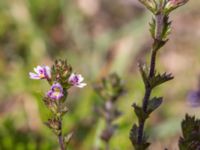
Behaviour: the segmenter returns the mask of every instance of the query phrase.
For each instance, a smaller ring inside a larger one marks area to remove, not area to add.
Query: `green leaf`
[[[152,38],[155,38],[156,26],[156,22],[154,18],[152,18],[152,22],[149,23],[150,27],[149,30],[151,34]]]
[[[148,118],[148,114],[143,111],[143,109],[135,104],[133,104],[134,109],[135,113],[139,120],[139,122],[141,122],[147,119]]]
[[[133,146],[137,144],[138,132],[138,126],[135,124],[134,123],[131,129],[129,137],[131,141]]]
[[[170,72],[170,74],[164,73],[162,74],[158,74],[153,77],[149,79],[149,81],[151,88],[153,88],[168,81],[173,79],[174,78]]]
[[[163,98],[161,97],[154,97],[153,99],[149,100],[147,108],[147,113],[149,114],[153,112],[155,110],[162,104],[163,100]]]
[[[150,143],[147,142],[147,136],[146,138],[145,134],[143,134],[143,138],[141,143],[139,145],[138,143],[137,139],[138,141],[138,133],[139,127],[135,124],[134,124],[131,129],[129,138],[130,138],[131,141],[133,146],[134,146],[136,150],[145,150],[149,147]]]
[[[145,85],[149,84],[148,83],[148,70],[145,64],[143,64],[140,62],[139,61],[138,65],[142,78]]]
[[[168,21],[169,17],[167,16],[165,16],[163,21],[164,23],[163,22],[164,27],[163,25],[162,38],[162,40],[165,41],[167,40],[169,35],[171,31],[171,21]]]
[[[186,114],[186,115],[185,119],[182,121],[182,125],[181,123],[182,129],[183,137],[180,137],[179,140],[179,146],[180,150],[190,150],[188,149],[194,150],[192,149],[196,150],[200,149],[200,121],[199,119],[195,119],[195,117],[192,117]]]
[[[148,143],[143,143],[139,145],[140,144],[135,145],[135,149],[138,150],[146,150],[150,145],[150,143],[146,142]]]

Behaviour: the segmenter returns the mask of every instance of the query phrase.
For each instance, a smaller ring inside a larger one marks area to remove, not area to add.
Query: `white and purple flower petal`
[[[31,72],[30,71],[29,76],[31,79],[36,79],[36,80],[41,78],[38,76],[39,75]]]
[[[38,67],[34,68],[35,73],[29,72],[29,77],[32,79],[37,79],[35,80],[42,79],[50,79],[51,77],[51,72],[49,67],[47,66],[36,66]]]
[[[54,83],[51,88],[47,93],[47,97],[48,97],[53,100],[59,100],[64,96],[63,91],[63,87],[58,83]]]
[[[70,84],[77,87],[82,88],[87,85],[86,83],[82,83],[82,82],[84,79],[81,74],[76,74],[72,73],[69,78],[68,80]]]

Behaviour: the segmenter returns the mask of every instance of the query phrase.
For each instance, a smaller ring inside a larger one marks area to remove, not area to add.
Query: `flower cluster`
[[[67,135],[63,135],[62,130],[62,116],[68,112],[68,108],[66,105],[66,100],[68,93],[68,89],[74,86],[79,88],[83,88],[87,84],[82,82],[84,79],[81,74],[77,74],[72,72],[72,67],[66,63],[68,62],[66,61],[60,60],[56,60],[54,64],[51,68],[47,66],[38,66],[33,70],[36,72],[30,72],[29,75],[31,79],[39,80],[42,79],[46,79],[51,86],[50,90],[47,92],[43,99],[44,102],[46,106],[52,113],[52,117],[45,123],[58,137],[61,150],[64,150],[67,146],[72,136],[72,133],[68,133]]]
[[[81,74],[79,74],[71,73],[71,67],[67,66],[69,65],[62,66],[63,62],[60,60],[58,62],[57,60],[53,68],[54,70],[54,72],[51,71],[50,67],[46,66],[38,66],[34,68],[35,73],[31,72],[29,74],[30,78],[36,80],[45,79],[49,81],[49,83],[53,83],[50,90],[47,92],[46,96],[51,99],[53,100],[57,100],[61,99],[64,95],[63,87],[66,87],[68,88],[64,90],[67,90],[69,87],[74,86],[80,88],[82,88],[88,84],[84,83],[83,82],[84,79]],[[62,77],[64,76],[65,78],[63,79]],[[64,73],[62,70],[64,69]],[[57,75],[56,76],[56,77],[53,76]],[[61,82],[61,83],[59,82],[60,80]],[[60,67],[64,67],[62,68]],[[65,82],[66,81],[68,82]],[[63,83],[63,86],[62,85]]]

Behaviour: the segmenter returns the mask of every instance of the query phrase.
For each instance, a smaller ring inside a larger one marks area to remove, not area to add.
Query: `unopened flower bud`
[[[177,8],[183,5],[189,1],[190,0],[168,0],[168,2],[166,4],[165,8],[165,12],[168,13]]]
[[[157,5],[155,1],[153,0],[139,0],[142,4],[148,8],[152,13],[155,13],[157,8]]]

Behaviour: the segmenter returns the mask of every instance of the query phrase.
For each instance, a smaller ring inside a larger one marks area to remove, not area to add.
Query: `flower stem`
[[[58,138],[59,138],[59,142],[61,150],[65,150],[64,146],[63,139],[62,135],[59,135]]]
[[[149,88],[146,88],[145,93],[145,95],[143,99],[143,103],[142,107],[144,112],[146,112],[147,104],[148,106],[148,101],[150,97],[151,93],[151,88],[147,87]],[[142,144],[143,136],[144,129],[144,125],[146,120],[139,122],[138,137],[138,144]]]
[[[62,120],[60,118],[60,125],[59,129],[60,127],[59,131],[60,129],[60,135],[59,133],[58,137],[60,148],[62,150],[67,150],[64,145],[63,137],[62,132]]]
[[[162,47],[158,45],[161,45],[163,41],[162,40],[162,34],[163,26],[164,22],[163,21],[164,15],[160,13],[159,13],[155,16],[156,22],[156,33],[153,45],[152,46],[151,60],[150,65],[150,69],[148,78],[150,79],[151,78],[155,75],[156,57],[158,49]],[[150,85],[148,83],[145,87],[145,94],[143,100],[142,108],[145,113],[147,112],[148,101],[149,101],[151,95],[152,89]],[[144,133],[144,128],[146,120],[146,119],[144,120],[139,122],[138,137],[138,142],[139,146],[141,143],[142,145]]]

